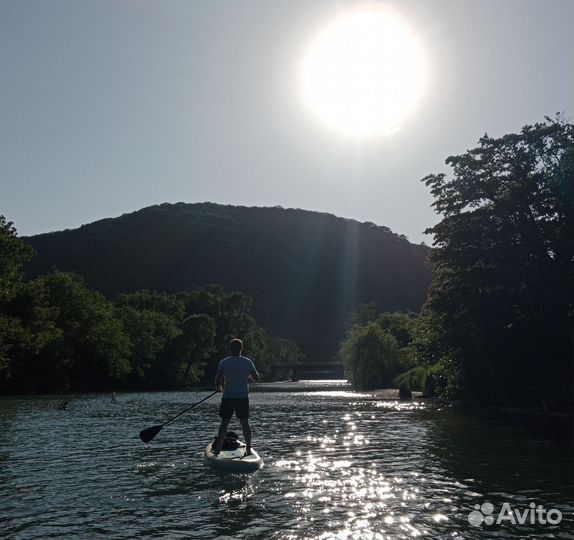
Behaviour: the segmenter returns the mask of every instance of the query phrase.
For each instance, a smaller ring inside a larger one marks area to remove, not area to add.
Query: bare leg
[[[251,445],[252,433],[248,418],[241,418],[240,421],[246,446],[246,452],[248,455],[251,451]]]
[[[231,419],[223,418],[222,417],[218,435],[217,445],[215,453],[218,454],[220,453],[225,437],[227,433],[227,430],[230,420]]]

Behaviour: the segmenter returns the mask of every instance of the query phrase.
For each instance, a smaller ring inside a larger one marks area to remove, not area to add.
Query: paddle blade
[[[146,444],[150,442],[159,432],[162,429],[163,425],[157,425],[145,429],[140,432],[140,439]]]

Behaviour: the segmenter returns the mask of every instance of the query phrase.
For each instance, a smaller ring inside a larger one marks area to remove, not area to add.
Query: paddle
[[[152,426],[141,431],[139,435],[141,440],[146,444],[150,442],[161,430],[165,426],[177,418],[195,407],[201,403],[205,401],[217,393],[218,393],[218,389],[216,391],[189,407],[161,425]]]

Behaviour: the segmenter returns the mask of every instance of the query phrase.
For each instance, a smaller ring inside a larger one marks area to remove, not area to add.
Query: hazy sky
[[[213,202],[254,206],[281,206],[316,210],[387,226],[417,242],[427,239],[421,232],[436,221],[427,188],[419,180],[428,173],[445,171],[444,158],[473,147],[485,132],[497,137],[560,111],[572,119],[574,2],[570,0],[409,0],[382,2],[398,10],[423,49],[429,69],[427,88],[415,112],[403,122],[401,131],[392,135],[358,140],[330,129],[311,113],[301,100],[297,73],[313,35],[342,11],[366,2],[310,0],[0,0],[0,213],[14,222],[21,236],[68,228],[164,202]]]

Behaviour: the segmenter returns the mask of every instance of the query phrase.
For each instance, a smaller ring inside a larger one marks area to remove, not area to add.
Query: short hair
[[[243,349],[243,343],[240,339],[234,338],[236,339],[232,339],[229,345],[231,353],[234,354],[241,354],[241,353]]]

